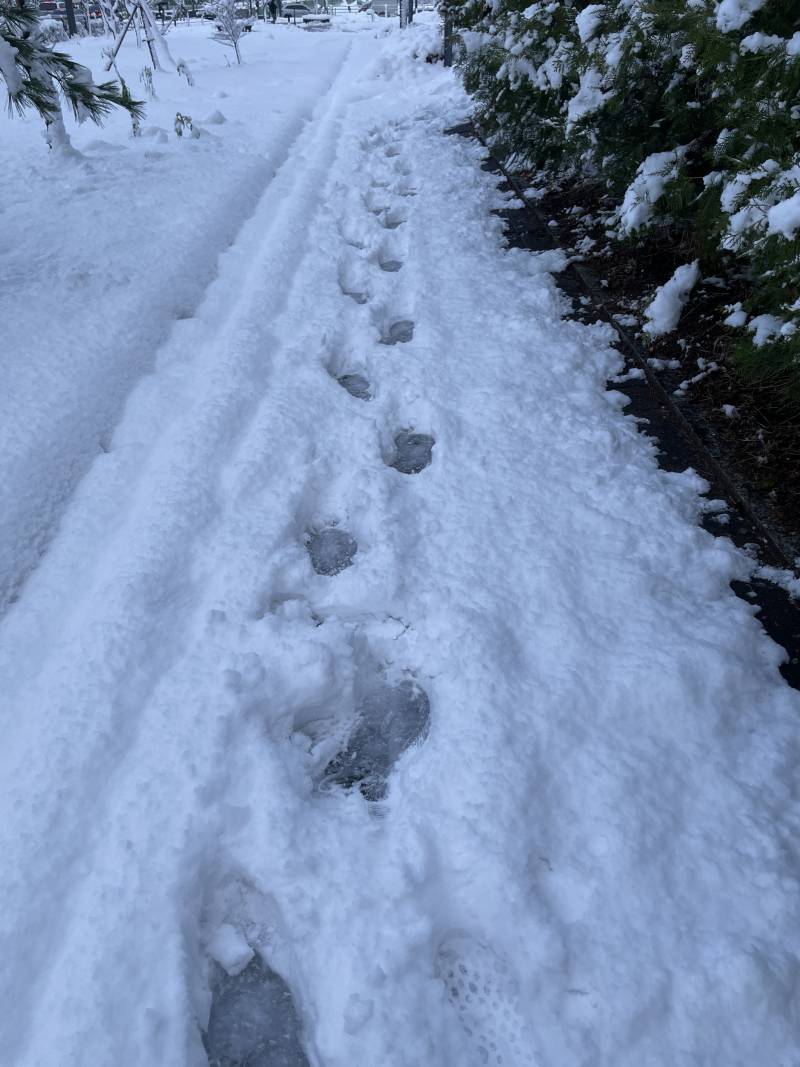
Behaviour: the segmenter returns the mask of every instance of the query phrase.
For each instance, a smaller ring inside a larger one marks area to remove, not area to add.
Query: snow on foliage
[[[768,226],[768,234],[780,234],[788,240],[793,239],[800,228],[800,190],[790,197],[769,208],[767,212]]]
[[[466,86],[473,93],[480,122],[496,150],[537,175],[536,184],[579,182],[595,185],[611,204],[609,235],[637,242],[661,227],[702,259],[708,274],[724,274],[730,255],[752,282],[746,311],[750,317],[766,314],[800,326],[798,252],[800,177],[800,9],[781,0],[609,0],[605,3],[533,2],[520,14],[514,0],[494,0],[490,8],[472,0],[444,0],[444,9],[471,41],[461,63]],[[747,332],[740,334],[739,349],[756,374],[784,371],[795,374],[800,389],[800,334],[781,330],[759,348]]]
[[[124,107],[137,119],[141,114],[141,105],[132,99],[113,80],[96,85],[88,68],[78,63],[65,53],[54,50],[45,38],[37,11],[23,4],[13,4],[0,0],[0,79],[5,85],[10,110],[20,114],[32,107],[45,121],[47,140],[51,147],[70,153],[69,140],[63,125],[61,97],[67,102],[79,123],[88,118],[98,124],[114,106]]]
[[[678,166],[685,154],[685,149],[680,147],[671,151],[655,153],[649,156],[640,164],[635,178],[626,191],[619,214],[620,225],[624,233],[629,233],[647,224],[651,219],[655,205],[664,194],[667,184],[677,176]]]
[[[767,0],[721,0],[716,15],[716,27],[723,32],[727,32],[740,29],[758,11],[764,6]]]
[[[669,280],[658,288],[653,299],[645,310],[646,322],[642,330],[652,337],[657,337],[672,331],[677,327],[682,312],[691,291],[697,283],[700,277],[699,260],[692,263],[678,267]]]
[[[581,42],[585,44],[592,39],[602,23],[606,11],[605,5],[597,4],[591,4],[576,15],[576,24]]]

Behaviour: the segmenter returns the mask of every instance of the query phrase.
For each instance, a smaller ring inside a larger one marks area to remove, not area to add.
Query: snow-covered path
[[[512,1067],[795,1066],[800,1039],[797,761],[800,701],[778,674],[779,651],[727,585],[749,562],[696,525],[702,487],[694,476],[665,474],[606,381],[620,363],[606,330],[569,321],[550,275],[554,257],[504,249],[495,180],[480,170],[478,146],[441,134],[467,107],[450,74],[423,61],[437,27],[424,24],[387,38],[330,31],[325,91],[294,135],[191,315],[176,322],[128,399],[106,447],[77,478],[47,551],[0,624],[3,708],[0,935],[0,1049],[13,1067],[205,1067],[202,1031],[222,1028],[220,982],[255,950],[289,985],[312,1067]],[[319,77],[311,34],[298,47],[299,71]],[[218,1062],[264,1067],[277,1061],[258,1054]]]

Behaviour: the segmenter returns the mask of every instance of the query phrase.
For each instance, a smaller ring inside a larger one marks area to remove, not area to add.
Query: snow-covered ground
[[[469,110],[452,74],[424,61],[440,32],[433,15],[407,30],[354,17],[323,33],[260,26],[243,40],[245,66],[231,67],[205,27],[174,30],[168,42],[195,75],[158,74],[142,139],[130,140],[127,117],[71,132],[84,161],[51,161],[35,123],[0,117],[0,320],[3,330],[0,679],[3,702],[0,756],[0,1060],[16,1067],[248,1067],[308,1063],[315,1067],[647,1067],[797,1067],[800,1044],[797,760],[800,702],[777,672],[781,654],[727,583],[753,564],[696,524],[703,486],[693,474],[666,474],[606,380],[621,367],[607,328],[570,322],[550,274],[555,257],[503,249],[496,180],[479,169],[479,147],[441,132]],[[130,42],[119,64],[133,88],[146,58]],[[176,110],[206,131],[197,139],[174,136]],[[74,46],[97,70],[98,44]]]

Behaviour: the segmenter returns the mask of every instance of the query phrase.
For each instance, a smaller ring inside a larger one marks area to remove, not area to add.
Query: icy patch
[[[533,1036],[521,1013],[519,987],[507,965],[492,948],[462,934],[453,934],[444,939],[438,950],[435,962],[436,975],[444,982],[449,999],[458,1013],[462,1026],[474,1043],[483,1063],[490,1067],[537,1067],[539,1062],[532,1049]]]
[[[389,465],[401,473],[410,474],[418,473],[427,467],[432,461],[432,450],[436,440],[432,435],[416,433],[409,431],[402,431],[394,437],[395,451]]]
[[[370,400],[372,395],[369,381],[362,375],[355,373],[350,373],[339,376],[336,380],[353,397],[364,400]]]
[[[366,800],[377,801],[386,795],[388,777],[400,756],[427,733],[430,716],[430,703],[426,693],[415,681],[407,680],[395,686],[382,685],[369,691],[359,705],[356,724],[345,749],[328,764],[325,773],[325,782],[349,788],[357,784]]]
[[[265,965],[257,955],[240,974],[231,975],[216,965],[212,988],[212,1000],[208,1028],[203,1039],[210,1067],[309,1067],[309,1062],[300,1042],[301,1026],[289,988],[281,977]]]
[[[335,576],[351,565],[358,548],[357,543],[352,536],[336,527],[327,527],[310,535],[306,546],[314,569],[317,574],[327,576]]]
[[[394,345],[400,343],[408,343],[413,339],[415,323],[410,320],[399,320],[392,323],[381,339],[381,343],[388,345]]]

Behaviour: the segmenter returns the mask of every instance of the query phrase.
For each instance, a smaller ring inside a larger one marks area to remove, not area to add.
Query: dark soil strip
[[[553,278],[572,301],[576,318],[589,323],[600,319],[611,324],[619,336],[619,345],[628,365],[641,369],[646,377],[609,385],[615,390],[623,393],[631,400],[625,412],[645,421],[643,430],[658,443],[660,467],[677,472],[691,467],[710,484],[709,497],[728,502],[728,521],[723,525],[712,512],[703,517],[702,526],[716,536],[726,536],[768,566],[795,571],[790,546],[756,514],[743,486],[737,484],[715,459],[654,374],[637,342],[613,319],[604,302],[602,289],[586,268],[574,263]],[[783,677],[792,688],[800,689],[800,606],[782,587],[756,577],[747,582],[732,582],[734,593],[756,609],[756,615],[771,638],[785,649],[788,660],[780,667]],[[492,154],[482,168],[505,177],[505,188],[513,191],[526,206],[498,211],[506,224],[508,245],[538,251],[558,248],[546,220],[524,196],[521,187]],[[472,124],[466,123],[444,132],[482,140]]]

